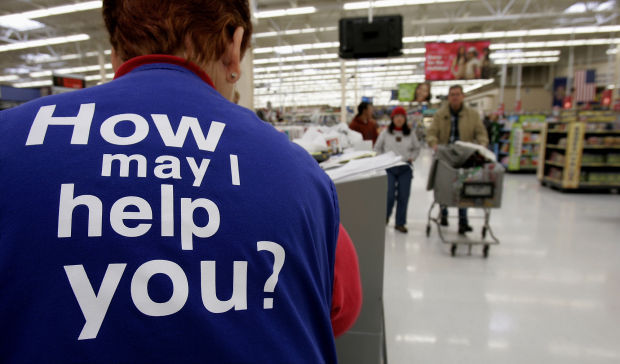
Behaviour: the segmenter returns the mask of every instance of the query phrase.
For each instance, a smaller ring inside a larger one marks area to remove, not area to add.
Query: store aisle
[[[386,253],[384,290],[388,364],[413,363],[619,363],[620,356],[620,196],[597,194],[564,194],[541,187],[533,175],[507,175],[504,184],[503,208],[492,212],[491,225],[502,244],[491,248],[488,260],[483,259],[479,247],[468,257],[466,247],[459,248],[456,258],[450,257],[448,246],[442,246],[434,226],[430,238],[425,236],[426,216],[433,195],[425,190],[431,158],[427,150],[416,162],[408,218],[409,234],[403,234],[393,229],[393,217],[386,231]],[[472,219],[470,224],[474,226],[472,237],[479,238],[481,222]],[[457,220],[451,220],[450,231],[456,231]],[[470,216],[480,212],[470,210]]]

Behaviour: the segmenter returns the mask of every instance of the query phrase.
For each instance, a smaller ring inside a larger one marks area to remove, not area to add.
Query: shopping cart
[[[434,200],[429,210],[426,231],[426,235],[430,237],[431,229],[431,222],[436,223],[439,236],[443,243],[452,245],[450,251],[453,257],[456,253],[458,245],[468,245],[470,255],[473,245],[483,245],[483,257],[488,257],[490,246],[499,244],[499,240],[495,236],[489,224],[491,209],[501,207],[504,169],[501,165],[495,162],[488,162],[476,167],[466,168],[454,168],[443,160],[435,159],[433,165],[433,170],[429,177],[427,188],[434,190]],[[484,223],[480,240],[461,239],[457,240],[447,240],[444,236],[440,223],[441,222],[441,206],[461,208],[481,208],[484,213]],[[433,211],[436,207],[437,213],[433,219]],[[488,234],[491,239],[486,239]]]

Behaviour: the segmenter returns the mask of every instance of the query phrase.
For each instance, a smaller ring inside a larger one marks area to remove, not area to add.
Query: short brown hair
[[[152,54],[184,54],[187,59],[200,65],[219,58],[225,51],[227,42],[231,40],[236,28],[240,26],[245,29],[241,46],[242,56],[250,43],[252,28],[248,0],[103,0],[103,17],[110,36],[110,42],[121,60],[126,61],[137,56]]]
[[[450,92],[454,89],[458,89],[464,94],[463,88],[462,86],[457,84],[458,85],[454,85],[450,86],[449,91]]]

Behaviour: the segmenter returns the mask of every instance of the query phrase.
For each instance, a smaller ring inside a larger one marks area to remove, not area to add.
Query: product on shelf
[[[535,144],[529,144],[527,145],[523,145],[522,150],[522,155],[538,155],[540,150],[540,146]]]
[[[606,155],[606,162],[610,164],[620,164],[620,153],[611,153]]]
[[[567,140],[568,139],[564,137],[559,139],[557,144],[560,146],[566,146]]]
[[[561,180],[562,178],[562,170],[558,168],[553,167],[551,168],[550,168],[547,174],[547,177],[554,179]]]
[[[563,132],[567,131],[567,126],[570,124],[564,123],[554,123],[552,127],[550,127],[549,131],[556,131]]]
[[[613,129],[613,124],[609,123],[590,122],[586,124],[586,131],[591,132],[595,132],[612,131]]]
[[[620,137],[608,136],[600,137],[594,136],[590,136],[586,138],[586,146],[604,146],[611,147],[620,146]]]
[[[605,155],[601,154],[597,154],[585,153],[582,156],[582,164],[598,164],[605,163]]]
[[[523,136],[523,141],[524,143],[528,143],[537,142],[539,137],[539,134],[533,133],[524,133]]]
[[[564,164],[565,160],[565,156],[561,153],[555,151],[551,153],[549,160],[556,163],[563,164]]]
[[[614,172],[588,172],[588,178],[587,182],[591,183],[615,185],[620,183],[620,173]]]

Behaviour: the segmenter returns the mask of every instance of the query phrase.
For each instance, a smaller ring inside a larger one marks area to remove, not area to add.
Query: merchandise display
[[[504,122],[504,127],[500,133],[499,146],[497,154],[499,159],[504,167],[510,172],[536,172],[539,161],[541,134],[547,116],[540,114],[534,114],[530,115],[513,115],[508,117]]]
[[[540,158],[546,162],[538,167],[538,178],[543,184],[564,190],[571,189],[612,189],[620,187],[620,114],[612,112],[598,111],[584,111],[580,112],[564,111],[561,116],[559,121],[549,122],[542,133],[543,147]]]

